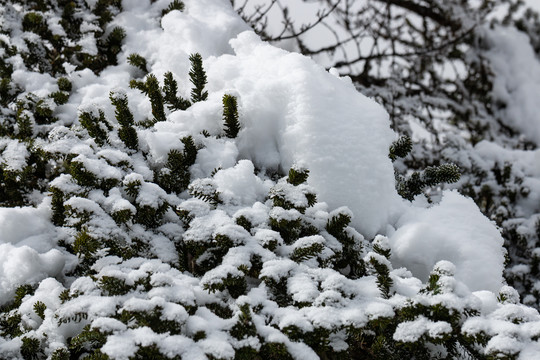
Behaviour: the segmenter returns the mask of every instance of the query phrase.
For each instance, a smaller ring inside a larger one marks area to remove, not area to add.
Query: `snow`
[[[279,222],[280,221],[284,221],[291,222],[297,220],[301,217],[301,213],[298,210],[294,209],[289,209],[287,210],[280,207],[273,207],[269,214],[270,218],[274,219]]]
[[[154,343],[160,343],[158,342],[166,336],[157,334],[147,327],[142,327],[135,329],[129,329],[120,334],[110,336],[105,344],[102,348],[102,352],[114,359],[127,360],[134,355],[138,348],[137,345],[148,346]]]
[[[493,84],[496,101],[502,101],[506,106],[501,110],[503,121],[509,125],[514,127],[536,144],[540,144],[540,119],[538,115],[537,94],[540,90],[540,65],[527,36],[514,28],[495,26],[496,27],[484,30],[490,47],[488,54],[496,75]]]
[[[353,222],[361,231],[371,237],[388,221],[392,208],[398,206],[399,199],[394,187],[394,180],[391,162],[386,155],[394,136],[389,127],[388,115],[379,105],[358,93],[352,85],[335,77],[305,57],[278,49],[264,43],[251,32],[244,32],[230,42],[237,56],[224,56],[208,60],[209,91],[226,92],[234,89],[240,100],[242,130],[239,135],[238,144],[241,156],[252,160],[256,166],[263,168],[279,168],[286,171],[295,164],[300,164],[310,170],[309,185],[317,188],[320,199],[333,207],[348,205],[355,215]]]
[[[214,177],[217,186],[217,190],[220,194],[221,198],[227,203],[232,203],[232,205],[250,205],[258,201],[264,201],[271,185],[267,183],[266,184],[258,177],[254,173],[255,169],[253,163],[248,160],[240,160],[234,167],[218,171]]]
[[[73,159],[72,162],[77,162],[82,164],[86,170],[97,176],[98,178],[109,179],[122,180],[122,173],[118,168],[111,166],[104,162],[97,159],[90,159],[85,156],[81,154]]]
[[[56,82],[52,76],[48,74],[42,74],[34,72],[30,72],[23,70],[15,70],[12,75],[12,78],[15,83],[33,93],[38,96],[44,96],[48,94],[53,91],[57,90]]]
[[[445,191],[439,203],[430,204],[419,199],[412,203],[402,200],[396,192],[393,166],[387,152],[395,136],[384,108],[356,91],[350,79],[325,70],[310,59],[269,45],[248,29],[226,0],[186,0],[186,12],[173,11],[157,20],[167,1],[124,1],[124,9],[111,25],[123,26],[127,32],[117,66],[107,68],[99,75],[67,66],[74,89],[67,104],[57,110],[59,121],[40,144],[44,150],[80,163],[99,179],[112,179],[119,185],[106,190],[78,185],[71,175],[61,174],[47,185],[65,193],[66,220],[62,226],[53,226],[50,195],[36,207],[0,208],[0,306],[12,300],[16,288],[22,284],[39,285],[34,295],[26,297],[20,307],[27,325],[63,345],[86,325],[111,333],[101,351],[114,359],[133,358],[139,346],[155,345],[168,357],[180,356],[191,359],[233,358],[238,344],[260,347],[258,338],[232,339],[228,332],[238,319],[237,307],[245,303],[260,306],[260,312],[251,316],[261,338],[284,344],[295,359],[313,359],[318,355],[304,343],[291,341],[282,330],[291,325],[308,332],[320,327],[329,330],[350,325],[362,327],[371,321],[395,317],[405,300],[424,305],[442,305],[456,310],[480,309],[482,319],[469,319],[464,328],[471,333],[486,330],[493,335],[487,349],[532,354],[540,352],[537,345],[518,343],[506,334],[513,331],[528,339],[538,333],[538,313],[519,304],[517,292],[503,283],[504,264],[503,241],[497,227],[483,215],[473,201],[453,191]],[[183,111],[167,112],[167,120],[147,129],[137,128],[140,152],[128,153],[113,148],[121,142],[112,131],[109,145],[99,148],[75,122],[79,111],[103,112],[114,125],[114,110],[109,101],[110,90],[127,95],[136,122],[151,118],[151,106],[146,96],[127,86],[135,71],[124,61],[131,52],[141,54],[161,82],[165,71],[173,71],[182,96],[189,94],[189,53],[201,52],[207,73],[209,98]],[[387,266],[392,282],[390,299],[381,298],[374,269],[359,278],[347,278],[349,269],[334,269],[326,265],[346,247],[325,228],[332,217],[342,214],[352,218],[351,226],[343,229],[357,258]],[[504,73],[496,82],[500,99],[521,98],[526,104],[510,102],[506,119],[540,140],[540,129],[533,114],[518,112],[538,94],[535,68],[529,86],[522,88],[513,83],[526,84],[523,74]],[[189,188],[180,194],[169,194],[154,182],[155,174],[165,163],[170,150],[183,150],[182,137],[192,135],[198,149],[196,161],[189,169],[192,181]],[[109,248],[100,249],[87,277],[68,276],[66,271],[88,259],[70,253],[59,241],[70,246],[80,228],[97,238],[136,248],[135,239],[148,247],[130,258],[108,255]],[[151,311],[158,308],[162,311],[161,320],[175,321],[182,332],[191,337],[203,330],[207,337],[198,341],[183,335],[160,334],[145,326],[133,328],[114,318],[122,311]],[[449,323],[420,316],[398,325],[392,338],[400,342],[413,342],[423,337],[439,339],[452,331]],[[178,270],[182,245],[221,251],[218,264],[202,275],[191,273],[189,267],[199,265],[208,253],[196,260],[188,259],[187,269]],[[23,171],[30,151],[24,141],[0,139],[0,164],[11,171]],[[221,284],[227,276],[242,278],[257,259],[263,263],[259,273],[250,275],[248,292],[237,299],[226,298],[226,291],[211,293],[203,287]],[[224,93],[238,97],[240,132],[235,140],[223,137],[221,100]],[[57,90],[56,81],[49,76],[18,69],[12,75],[15,82],[40,96]],[[166,208],[162,222],[148,228],[132,219],[119,225],[110,214],[125,210],[135,216],[143,207]],[[300,235],[287,245],[271,224],[301,221],[319,231],[317,235]],[[149,277],[151,290],[140,284],[125,295],[106,296],[98,284],[105,275],[123,281],[129,287]],[[540,151],[512,153],[523,174],[540,175]],[[502,62],[519,62],[511,52],[523,39],[497,43],[494,51]],[[493,150],[486,141],[475,147],[486,163],[501,163],[502,149]],[[308,183],[294,186],[283,177],[291,167],[309,169]],[[272,282],[284,285],[292,303],[281,307],[269,294]],[[299,263],[287,258],[297,250],[311,247],[323,248],[318,255]],[[421,294],[430,273],[437,273],[441,294]],[[222,319],[208,308],[215,303],[235,309],[233,319]],[[89,54],[96,52],[91,25],[79,43]],[[338,352],[347,346],[343,330],[332,334],[332,348]],[[219,196],[216,203],[188,197],[196,191]],[[36,300],[48,305],[44,321],[33,312]],[[19,339],[0,341],[0,350],[17,349]],[[220,235],[228,237],[233,247],[223,250],[216,243]],[[274,197],[281,197],[294,208],[273,206]],[[58,297],[65,287],[73,297],[61,304]],[[319,202],[310,208],[306,195],[316,194]],[[241,215],[251,223],[248,230],[239,224]],[[530,181],[524,183],[532,189],[540,189],[540,184]],[[390,260],[376,249],[390,250]],[[135,185],[136,194],[127,194],[127,187]],[[527,60],[534,54],[519,50]],[[537,198],[530,196],[528,210]]]
[[[433,339],[440,339],[452,332],[452,328],[449,323],[442,321],[434,322],[420,315],[416,320],[400,323],[397,327],[393,335],[394,340],[402,342],[417,342],[423,335]]]
[[[236,146],[233,142],[222,139],[213,139],[209,138],[203,140],[205,147],[197,152],[197,163],[192,166],[191,170],[191,174],[196,177],[201,177],[208,176],[215,170],[220,168],[225,169],[232,167],[236,164],[236,160],[238,157],[238,150]]]
[[[7,140],[7,143],[3,138],[0,142],[0,148],[3,148],[3,152],[0,156],[0,162],[6,170],[11,171],[23,171],[26,166],[26,160],[30,154],[29,153],[25,145],[21,142],[17,140]]]
[[[257,168],[287,171],[294,164],[302,164],[310,170],[309,184],[318,189],[319,198],[333,207],[348,205],[354,213],[353,224],[370,238],[387,223],[394,209],[400,208],[400,200],[394,188],[394,178],[391,162],[386,155],[395,134],[389,129],[388,116],[382,107],[358,93],[350,82],[335,77],[306,57],[289,53],[264,43],[250,31],[234,36],[246,28],[228,6],[214,1],[186,3],[186,13],[171,12],[162,19],[163,32],[158,31],[145,21],[144,25],[129,19],[127,13],[139,18],[145,7],[132,4],[129,11],[116,20],[129,34],[132,27],[138,35],[136,41],[128,35],[125,45],[126,53],[136,52],[150,58],[152,70],[159,75],[171,70],[179,74],[186,74],[188,69],[187,54],[191,51],[198,51],[204,56],[208,79],[209,100],[204,104],[196,104],[185,113],[177,112],[171,114],[172,123],[158,124],[155,132],[144,131],[141,137],[146,140],[154,161],[163,163],[170,148],[179,148],[180,132],[189,128],[216,132],[215,125],[203,127],[212,118],[215,124],[220,122],[221,97],[224,93],[233,94],[239,98],[240,121],[242,128],[235,146],[229,142],[207,140],[191,173],[198,176],[207,175],[215,168],[232,166],[237,158],[251,160]],[[119,66],[114,75],[106,72],[97,80],[91,73],[73,83],[78,87],[74,100],[83,104],[90,103],[106,108],[108,91],[107,84],[127,83],[122,72],[129,70]],[[135,91],[130,89],[125,91],[131,99],[139,99],[135,113],[150,113],[148,101]],[[197,43],[198,33],[193,30],[199,28],[212,33],[203,41],[204,46],[191,50],[190,42]],[[220,15],[209,24],[208,16],[214,12]],[[140,48],[144,38],[152,38],[147,47]],[[179,78],[180,93],[188,82]],[[222,22],[218,27],[227,31],[214,32],[217,20]],[[183,39],[181,49],[176,44],[178,38]],[[231,37],[230,46],[222,47]],[[212,45],[213,40],[220,45]]]
[[[44,253],[40,253],[26,245],[18,247],[8,243],[0,244],[0,274],[0,305],[3,305],[11,299],[14,294],[17,287],[26,283],[35,284],[48,277],[53,277],[59,275],[64,265],[64,260],[63,255],[58,249],[52,249]]]
[[[392,250],[392,260],[395,266],[403,266],[410,270],[414,276],[426,281],[434,265],[441,260],[448,260],[456,266],[455,277],[467,285],[471,291],[486,290],[497,292],[503,284],[503,279],[502,275],[504,267],[503,240],[497,228],[486,218],[482,215],[473,201],[459,194],[455,191],[445,191],[440,203],[428,208],[418,208],[412,207],[402,215],[397,224],[397,231],[389,238]]]
[[[391,306],[388,304],[381,302],[370,302],[365,308],[365,312],[369,320],[374,320],[387,317],[390,318],[394,316],[395,314]]]
[[[527,190],[527,196],[524,196],[515,207],[517,217],[528,217],[538,212],[540,201],[540,149],[532,150],[516,150],[508,149],[500,145],[486,141],[482,141],[475,145],[475,150],[481,158],[481,163],[483,167],[490,168],[497,166],[504,169],[504,166],[511,165],[513,173],[522,178],[521,188]],[[533,132],[526,131],[531,135]]]
[[[0,236],[0,243],[16,245],[27,245],[42,252],[50,250],[54,245],[51,240],[55,237],[56,231],[55,227],[50,223],[50,204],[46,199],[39,207],[20,207],[8,208],[0,207],[0,229],[2,229]]]
[[[98,51],[94,34],[90,32],[83,35],[81,39],[79,40],[78,45],[81,46],[85,53],[87,53],[90,55],[97,55]]]
[[[254,238],[258,241],[261,246],[269,246],[273,243],[277,246],[278,246],[283,244],[283,240],[278,232],[272,230],[266,229],[259,229],[255,235],[254,234]]]

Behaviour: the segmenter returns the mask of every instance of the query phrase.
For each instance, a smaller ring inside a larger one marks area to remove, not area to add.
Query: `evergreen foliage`
[[[395,174],[396,178],[396,188],[399,194],[406,199],[412,201],[414,197],[423,193],[425,189],[433,187],[443,183],[455,183],[461,178],[460,169],[454,164],[443,164],[438,166],[430,166],[419,172],[415,171],[410,176],[406,177],[400,174],[396,170]],[[413,145],[409,136],[402,136],[392,144],[389,151],[389,157],[393,162],[398,158],[404,158],[411,152]]]
[[[289,171],[287,181],[288,183],[293,185],[296,186],[300,185],[306,182],[308,178],[309,174],[309,170],[307,169],[296,167],[292,167]]]
[[[16,119],[17,131],[16,137],[21,140],[27,140],[31,138],[33,134],[33,123],[31,119],[31,115],[21,106],[17,111]]]
[[[190,55],[189,59],[191,63],[191,68],[189,74],[190,80],[194,86],[191,91],[191,102],[193,103],[206,100],[208,96],[208,92],[203,89],[207,83],[206,74],[204,70],[202,61],[202,57],[199,53],[195,53]]]
[[[57,83],[60,91],[71,92],[72,88],[72,85],[68,78],[62,77],[58,79]]]
[[[173,111],[178,110],[185,110],[191,106],[190,100],[185,99],[180,96],[177,96],[178,89],[176,80],[174,78],[172,72],[167,72],[164,76],[164,84],[163,91],[165,95],[164,98],[165,101],[168,105],[169,110]]]
[[[50,95],[50,96],[54,101],[57,105],[62,105],[68,102],[69,97],[72,89],[72,85],[68,78],[64,78],[66,77],[62,77],[58,79],[57,83],[59,90],[51,94]]]
[[[23,337],[22,340],[21,350],[21,354],[24,360],[37,360],[43,357],[43,352],[40,348],[40,342],[37,338]]]
[[[145,76],[148,72],[147,62],[145,58],[138,54],[134,53],[129,55],[127,59],[129,64],[139,69]]]
[[[163,16],[174,10],[183,11],[184,9],[184,5],[182,1],[178,0],[173,0],[168,6],[166,9],[162,10],[162,16]]]
[[[226,136],[230,138],[235,138],[240,130],[240,125],[238,119],[238,115],[237,100],[235,96],[225,94],[222,99],[223,105],[223,118],[225,129]]]
[[[493,340],[508,335],[490,328],[490,319],[507,325],[516,341],[532,343],[538,340],[538,315],[520,303],[514,289],[505,286],[488,312],[454,275],[453,264],[437,262],[426,282],[415,278],[404,268],[393,269],[389,239],[382,235],[367,239],[350,225],[353,214],[345,207],[330,211],[328,205],[317,201],[316,189],[309,185],[309,170],[297,164],[285,173],[275,169],[250,171],[260,193],[247,198],[223,185],[222,178],[233,173],[219,158],[208,170],[200,167],[200,157],[215,155],[202,149],[210,143],[232,144],[240,131],[236,96],[223,96],[223,118],[227,138],[219,138],[206,130],[201,134],[182,130],[179,144],[158,144],[165,149],[160,159],[149,145],[159,125],[167,125],[167,111],[186,110],[191,102],[178,96],[178,87],[172,72],[166,73],[163,88],[154,74],[148,74],[144,81],[132,80],[129,85],[150,98],[153,118],[148,129],[137,128],[124,91],[110,91],[108,109],[79,108],[79,123],[59,116],[62,104],[72,104],[77,85],[65,76],[64,62],[99,73],[107,66],[116,64],[125,31],[109,26],[121,8],[121,0],[98,0],[92,7],[85,2],[45,0],[19,3],[22,28],[42,38],[27,49],[5,49],[0,64],[2,110],[0,152],[0,203],[4,208],[24,206],[21,211],[36,211],[37,196],[52,217],[44,247],[51,245],[50,259],[36,252],[36,260],[53,262],[56,251],[68,260],[64,268],[47,278],[38,274],[15,288],[3,287],[0,311],[0,346],[9,353],[0,357],[30,359],[113,359],[111,349],[130,352],[124,358],[145,359],[200,358],[259,359],[295,359],[299,353],[321,359],[372,359],[517,358],[520,354],[491,346]],[[489,212],[499,205],[494,193],[501,191],[509,202],[520,196],[515,171],[510,164],[494,164],[489,187],[481,189],[468,177],[471,194]],[[398,174],[398,190],[408,200],[441,182],[456,182],[460,176],[456,165],[427,166],[407,179]],[[19,56],[31,72],[46,72],[57,79],[58,90],[40,97],[12,84],[9,62],[3,58]],[[208,96],[201,55],[191,55],[192,102],[204,101]],[[89,54],[68,44],[82,38],[84,28],[92,28],[98,54]],[[411,138],[401,138],[389,150],[396,165],[411,149]],[[53,35],[46,18],[55,13],[66,35]],[[144,71],[149,68],[145,60],[133,54],[128,62]],[[174,0],[163,13],[184,8],[182,2]],[[9,153],[22,154],[18,162],[4,160]],[[104,115],[114,110],[117,121],[109,123]],[[536,237],[540,237],[540,219],[535,224]],[[517,231],[506,237],[521,237]]]
[[[104,50],[104,54],[106,58],[107,64],[116,65],[117,63],[116,56],[120,51],[122,42],[126,35],[125,30],[120,27],[114,27],[113,29],[103,42],[99,44]]]
[[[89,135],[93,138],[98,145],[103,146],[108,140],[108,131],[112,130],[112,128],[105,118],[104,112],[100,108],[96,115],[96,111],[81,111],[79,115],[79,121],[82,126],[87,130]]]
[[[59,226],[63,226],[65,218],[64,195],[61,190],[54,187],[50,187],[49,191],[51,192],[52,200],[51,198],[52,217],[52,221],[54,225]]]
[[[164,101],[160,86],[158,81],[155,75],[149,73],[146,77],[145,82],[135,80],[131,80],[130,85],[131,88],[135,88],[139,90],[148,96],[150,100],[152,108],[152,115],[154,116],[153,123],[167,120],[164,108]]]
[[[44,153],[38,149],[26,144],[24,145],[16,139],[14,143],[18,146],[18,150],[27,154],[24,163],[18,168],[14,168],[6,164],[0,164],[0,204],[3,206],[22,206],[28,203],[28,197],[34,190],[41,191],[45,189],[43,179],[48,171],[46,165],[48,160]]]
[[[168,192],[174,192],[178,194],[187,189],[187,188],[190,183],[190,174],[189,169],[195,162],[197,154],[197,149],[192,137],[188,136],[181,139],[185,149],[181,152],[175,149],[169,150],[168,157],[165,167],[162,168],[158,177],[158,182],[162,188]]]
[[[210,179],[199,179],[194,181],[190,184],[188,188],[190,195],[197,198],[207,202],[212,205],[215,206],[223,202],[222,201],[219,196],[219,193],[216,189],[215,183]]]
[[[406,136],[402,136],[392,144],[390,148],[389,156],[392,161],[395,161],[399,156],[399,158],[403,158],[409,154],[411,152],[412,148],[412,141],[410,137]]]
[[[138,149],[138,138],[136,130],[134,127],[134,121],[133,116],[130,110],[129,111],[127,96],[123,93],[111,92],[109,96],[112,104],[116,108],[115,113],[117,122],[120,126],[118,133],[119,138],[123,141],[126,146],[131,149],[136,150]]]
[[[350,223],[351,219],[350,213],[338,212],[327,220],[325,229],[328,233],[336,238],[342,245],[342,259],[336,262],[336,267],[339,269],[348,269],[349,275],[352,278],[357,278],[366,274],[366,268],[365,263],[362,257],[362,244],[355,240],[354,236],[346,231],[346,230]]]
[[[444,165],[427,167],[423,172],[414,172],[408,179],[398,174],[396,180],[396,186],[399,194],[404,198],[412,201],[416,195],[421,194],[425,188],[435,186],[441,183],[454,183],[458,181],[460,177],[460,172],[458,167],[453,164],[442,164]]]

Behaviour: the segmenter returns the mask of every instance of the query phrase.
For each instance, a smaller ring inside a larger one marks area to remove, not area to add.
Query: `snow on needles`
[[[171,113],[171,122],[157,126],[158,132],[145,132],[142,136],[149,139],[149,150],[155,159],[160,161],[167,156],[164,145],[178,138],[179,132],[208,130],[212,132],[220,122],[221,100],[224,93],[238,96],[242,130],[236,143],[240,158],[250,159],[259,169],[287,170],[297,162],[310,170],[309,184],[316,187],[320,198],[332,207],[349,206],[354,214],[353,223],[370,238],[384,228],[395,209],[400,207],[400,200],[395,189],[392,164],[387,155],[389,146],[396,136],[389,128],[388,114],[381,106],[357,92],[351,82],[332,75],[307,57],[282,50],[265,43],[251,31],[239,32],[245,29],[245,25],[222,1],[186,1],[186,13],[171,12],[162,19],[163,30],[159,31],[146,20],[141,24],[133,20],[149,14],[144,3],[131,3],[116,21],[128,30],[124,54],[136,52],[150,59],[152,71],[159,76],[168,70],[186,77],[188,72],[187,53],[196,51],[210,58],[204,59],[208,78],[209,100],[203,105],[198,103],[185,112]],[[106,104],[109,100],[103,84],[120,86],[131,69],[126,65],[119,65],[114,72],[107,72],[80,89],[82,103]],[[149,112],[149,104],[136,90],[126,89],[128,96],[142,99],[137,106],[142,114]],[[186,78],[179,78],[180,93],[186,93],[189,82]],[[207,36],[201,41],[198,29],[206,29]],[[233,151],[226,149],[227,154],[236,155]],[[224,165],[231,162],[223,158]],[[209,168],[204,164],[198,164],[202,168]],[[210,145],[204,152],[212,151]],[[229,41],[231,46],[222,46]],[[219,28],[227,32],[212,30]],[[140,39],[151,39],[146,43]]]
[[[317,330],[330,333],[328,351],[341,351],[348,348],[346,327],[386,326],[406,307],[446,306],[457,314],[492,316],[467,323],[472,335],[485,330],[495,337],[491,349],[506,349],[496,320],[521,316],[528,322],[516,326],[516,332],[533,337],[538,314],[515,303],[511,290],[505,289],[504,302],[491,304],[503,284],[502,238],[496,228],[471,201],[455,192],[445,192],[441,202],[430,207],[404,201],[397,194],[389,147],[396,136],[390,128],[388,115],[381,106],[357,92],[350,80],[330,73],[306,57],[281,50],[264,42],[248,28],[226,0],[188,0],[185,12],[172,11],[159,21],[161,11],[170,2],[162,1],[123,1],[123,9],[111,24],[122,26],[127,34],[116,64],[98,74],[65,66],[73,88],[67,103],[56,108],[55,130],[35,143],[73,166],[69,174],[59,171],[34,207],[0,208],[0,306],[12,299],[19,284],[38,285],[34,294],[22,297],[23,322],[38,339],[51,342],[47,356],[80,334],[106,334],[100,352],[116,359],[136,358],[138,349],[154,347],[164,354],[189,359],[234,358],[237,350],[247,346],[259,351],[263,339],[283,347],[297,359],[316,359],[316,350],[292,338]],[[101,146],[89,137],[77,120],[77,110],[91,109],[117,127],[109,92],[125,93],[136,124],[152,118],[153,109],[147,97],[128,83],[139,74],[125,59],[134,52],[143,56],[161,85],[164,73],[170,70],[178,83],[178,94],[188,96],[189,53],[201,52],[208,78],[208,100],[195,102],[186,110],[167,109],[162,121],[146,126],[134,125],[138,146],[128,149],[112,129]],[[416,315],[394,327],[393,340],[404,343],[426,338],[441,340],[461,326]],[[0,142],[1,162],[9,171],[22,171],[27,164],[27,148],[23,141],[8,139]],[[236,139],[223,136],[223,95],[234,95],[238,100],[240,130]],[[175,157],[190,186],[163,188],[158,177],[171,174]],[[25,68],[16,69],[16,81],[34,91],[37,77]],[[0,341],[0,351],[15,355],[21,340],[16,337]],[[136,324],[148,311],[163,331]],[[308,169],[307,185],[285,176],[291,168],[299,173]],[[237,323],[256,335],[234,337]],[[42,90],[55,89],[54,80],[43,78]],[[55,301],[44,298],[47,291],[55,294]],[[517,343],[513,349],[535,350]],[[185,164],[189,149],[194,163]]]
[[[527,36],[515,29],[508,27],[497,26],[491,29],[485,29],[486,35],[490,49],[488,53],[496,74],[493,84],[494,93],[497,97],[496,101],[500,101],[507,106],[499,111],[503,114],[503,121],[516,127],[532,141],[540,145],[540,119],[537,112],[537,95],[540,90],[540,66]]]
[[[335,77],[306,57],[279,49],[262,42],[253,32],[244,32],[230,42],[237,56],[224,56],[208,61],[210,89],[219,92],[231,92],[238,95],[241,101],[243,131],[239,134],[238,145],[241,156],[250,158],[258,167],[288,169],[297,162],[310,170],[309,184],[317,188],[320,199],[335,207],[347,204],[354,213],[353,223],[367,236],[372,237],[388,223],[391,210],[400,202],[395,188],[392,164],[387,155],[389,147],[395,136],[389,128],[388,114],[381,106],[357,92],[351,83]]]

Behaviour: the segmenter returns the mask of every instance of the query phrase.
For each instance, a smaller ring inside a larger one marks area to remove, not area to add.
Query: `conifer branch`
[[[99,115],[97,118],[93,112],[86,111],[82,111],[79,115],[79,121],[82,126],[87,130],[89,134],[95,141],[98,145],[103,146],[107,141],[108,143],[108,138],[106,130],[112,130],[112,128],[105,118],[104,112],[101,109],[97,111]]]
[[[382,262],[378,261],[376,257],[370,256],[368,261],[370,266],[374,269],[376,276],[376,282],[382,296],[387,299],[390,298],[391,293],[390,290],[393,285],[393,281],[390,276],[390,272],[388,266]]]
[[[167,8],[162,10],[162,17],[174,10],[183,11],[184,11],[184,5],[182,1],[178,0],[175,0],[169,4]]]
[[[115,111],[116,119],[120,126],[120,128],[118,131],[119,137],[124,143],[127,147],[134,150],[138,150],[138,136],[136,131],[134,127],[134,119],[132,114],[128,106],[128,100],[126,95],[122,93],[114,92],[110,92],[109,97],[113,106],[115,106]]]
[[[295,186],[297,186],[306,182],[309,176],[309,171],[310,170],[301,168],[291,167],[288,174],[287,182]]]
[[[182,137],[181,141],[184,145],[183,155],[184,159],[184,164],[188,167],[194,164],[195,163],[198,151],[196,146],[191,135],[183,138]]]
[[[126,33],[124,29],[120,27],[115,27],[108,36],[102,46],[104,48],[104,52],[108,63],[115,65],[117,64],[117,56],[120,52],[123,39],[126,37]]]
[[[17,130],[18,130],[17,134],[17,138],[23,140],[30,139],[33,134],[33,123],[27,111],[25,111],[23,107],[18,107],[16,117]]]
[[[164,76],[164,83],[163,92],[165,93],[164,100],[168,105],[169,110],[173,111],[178,110],[185,110],[191,106],[190,101],[181,97],[177,95],[178,88],[177,83],[173,76],[172,72],[167,72]]]
[[[129,55],[127,59],[129,64],[141,70],[145,76],[148,72],[147,62],[145,58],[140,55],[136,53],[133,53]]]
[[[209,203],[215,206],[224,202],[219,198],[219,194],[213,181],[209,179],[198,179],[192,183],[188,186],[189,194],[193,196]]]
[[[65,218],[64,195],[62,191],[56,188],[51,187],[50,191],[52,195],[51,205],[52,211],[52,221],[55,226],[63,226]]]
[[[145,82],[134,80],[130,80],[130,87],[134,88],[139,90],[148,96],[150,100],[152,109],[152,113],[154,117],[153,122],[165,121],[166,117],[164,107],[164,101],[160,86],[158,81],[155,75],[149,74],[146,78]]]
[[[194,86],[191,91],[191,102],[193,103],[206,100],[208,96],[208,92],[203,90],[207,83],[207,79],[206,74],[203,67],[202,56],[198,53],[190,55],[189,59],[191,63],[191,68],[189,74],[190,80]]]
[[[72,84],[70,80],[64,77],[62,77],[57,80],[57,84],[60,91],[71,92],[72,90]]]
[[[36,123],[41,125],[46,124],[50,124],[58,120],[58,119],[53,116],[53,110],[50,106],[50,101],[46,101],[46,99],[39,99],[33,104],[29,106],[33,105],[33,109],[34,119]],[[29,99],[31,103],[36,100],[33,99]]]
[[[394,141],[391,146],[389,152],[389,156],[392,161],[395,161],[398,157],[402,158],[408,155],[412,149],[412,141],[410,137],[406,136],[401,136],[398,140]]]
[[[170,150],[168,154],[168,159],[163,169],[161,169],[158,179],[160,185],[168,192],[175,192],[178,194],[185,190],[188,186],[191,180],[189,170],[190,166],[194,164],[197,156],[197,149],[192,137],[188,136],[181,139],[181,141],[184,145],[184,148],[182,152],[175,149]]]
[[[305,261],[311,258],[319,255],[324,248],[324,245],[320,243],[314,243],[305,247],[301,247],[295,248],[293,252],[290,257],[293,261],[299,262]]]
[[[235,96],[225,94],[222,99],[223,105],[223,118],[225,129],[226,136],[230,138],[235,138],[240,130],[240,126],[238,118],[237,100]]]
[[[425,188],[435,186],[441,183],[454,183],[458,181],[460,177],[460,172],[458,167],[453,164],[445,164],[438,166],[432,166],[428,167],[422,172],[415,172],[407,179],[400,175],[397,175],[396,182],[396,187],[399,194],[404,198],[412,201],[416,195],[421,194]]]

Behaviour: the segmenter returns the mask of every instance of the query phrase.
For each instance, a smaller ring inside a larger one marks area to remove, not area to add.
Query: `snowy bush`
[[[540,217],[539,105],[537,98],[540,70],[540,2],[536,0],[409,0],[405,1],[371,0],[312,1],[232,0],[234,7],[263,39],[273,44],[309,56],[328,69],[350,78],[360,92],[377,100],[389,112],[392,129],[404,136],[390,152],[396,168],[398,193],[411,200],[417,195],[422,194],[438,202],[443,188],[452,188],[472,198],[483,213],[500,227],[508,257],[504,278],[517,289],[526,304],[540,309]],[[457,167],[461,175],[460,180],[442,188],[436,180],[441,173],[455,176]],[[403,158],[397,159],[408,151],[412,152]]]
[[[289,53],[262,42],[235,13],[228,2],[219,0],[131,1],[102,0],[81,2],[28,1],[7,3],[1,9],[2,118],[0,124],[0,248],[0,357],[14,359],[274,359],[533,358],[540,355],[540,316],[536,310],[520,304],[517,291],[503,283],[504,255],[500,233],[471,200],[453,191],[445,191],[439,204],[405,200],[403,191],[457,178],[452,166],[425,169],[417,183],[396,184],[392,160],[408,152],[405,140],[396,140],[384,108],[357,92],[348,79],[335,76],[301,55]]]

